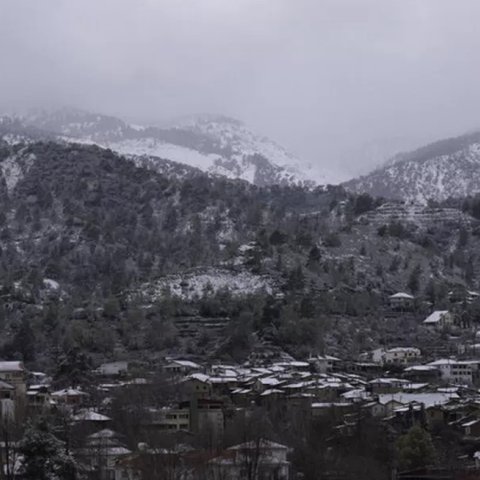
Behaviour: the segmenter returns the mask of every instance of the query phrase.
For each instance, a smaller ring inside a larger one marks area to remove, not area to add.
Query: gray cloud
[[[0,104],[5,108],[70,105],[133,119],[155,121],[196,112],[217,112],[240,118],[314,164],[349,173],[357,173],[393,150],[480,127],[480,63],[478,57],[480,38],[477,23],[480,13],[480,1],[471,0],[280,0],[3,0],[0,4]]]

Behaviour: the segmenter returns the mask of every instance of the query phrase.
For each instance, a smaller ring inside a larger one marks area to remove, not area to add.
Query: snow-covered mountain
[[[477,132],[436,142],[409,153],[399,154],[388,161],[385,165],[362,177],[348,181],[344,185],[347,189],[359,193],[366,193],[387,198],[398,199],[425,204],[429,199],[438,200],[444,200],[451,197],[460,197],[480,193],[480,132]]]
[[[155,164],[155,158],[167,159],[194,167],[210,174],[242,179],[259,186],[276,184],[283,185],[290,184],[313,185],[317,183],[325,183],[324,179],[315,179],[311,171],[296,158],[274,142],[251,131],[240,121],[219,115],[198,115],[164,126],[141,126],[127,123],[115,117],[100,115],[74,109],[63,109],[52,112],[38,111],[22,118],[26,125],[50,132],[54,132],[66,140],[97,144],[125,155],[148,157],[151,166]]]

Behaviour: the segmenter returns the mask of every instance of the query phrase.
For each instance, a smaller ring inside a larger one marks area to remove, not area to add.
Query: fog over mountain
[[[476,20],[480,13],[478,1],[408,0],[389,2],[378,0],[301,0],[297,1],[219,0],[187,1],[151,0],[136,2],[129,0],[82,1],[52,0],[48,2],[4,0],[0,6],[0,51],[3,65],[0,80],[0,109],[6,113],[36,107],[60,107],[65,105],[116,116],[134,122],[151,124],[186,115],[210,112],[240,119],[256,131],[273,139],[298,157],[342,179],[365,173],[398,151],[410,150],[438,139],[464,134],[480,127],[479,63],[475,62],[480,42]]]

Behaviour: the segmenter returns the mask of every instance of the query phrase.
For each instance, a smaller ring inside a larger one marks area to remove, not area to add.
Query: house
[[[149,409],[146,418],[142,420],[142,429],[152,431],[165,431],[176,432],[181,431],[197,433],[207,431],[215,436],[222,434],[224,429],[224,420],[223,401],[219,400],[192,397],[192,400],[180,402],[178,405],[156,409]]]
[[[143,427],[149,430],[172,431],[177,431],[181,430],[188,431],[190,430],[190,409],[183,407],[166,407],[158,409],[150,409],[148,412],[148,416],[142,422]]]
[[[7,399],[13,399],[15,394],[15,387],[9,383],[8,383],[4,381],[0,380],[0,400]]]
[[[476,418],[475,418],[467,420],[460,425],[463,435],[467,437],[472,437],[479,438],[480,436],[480,419]]]
[[[2,380],[13,386],[15,391],[14,392],[16,399],[24,399],[26,394],[26,371],[22,361],[0,361],[0,380]]]
[[[248,442],[233,446],[224,451],[220,456],[210,460],[209,464],[212,480],[242,480],[246,478],[251,478],[257,480],[289,480],[290,476],[290,463],[287,459],[289,448],[283,445],[264,439]]]
[[[118,361],[116,362],[110,362],[102,364],[95,370],[95,373],[102,376],[114,377],[115,376],[124,376],[127,374],[129,366],[128,362],[124,361]]]
[[[202,371],[202,367],[195,362],[188,360],[175,359],[177,360],[171,360],[163,366],[163,371],[168,374],[172,376],[186,375],[190,373]]]
[[[394,393],[402,390],[405,385],[409,383],[407,380],[403,379],[383,377],[379,377],[368,382],[367,390],[373,394]]]
[[[81,466],[86,470],[92,473],[93,478],[98,478],[112,480],[123,480],[116,466],[119,461],[132,453],[120,440],[120,435],[109,429],[104,429],[87,437],[84,446],[75,452]]]
[[[369,360],[377,364],[386,365],[395,364],[397,365],[410,363],[416,360],[421,356],[421,352],[418,348],[410,347],[394,347],[396,348],[385,349],[381,348],[365,353],[360,356],[362,360]]]
[[[196,450],[188,445],[181,443],[176,443],[174,447],[170,448],[150,448],[146,443],[140,443],[138,451],[130,455],[125,456],[117,461],[116,466],[115,479],[128,480],[141,480],[147,478],[192,480],[195,478],[200,478],[211,479],[208,475],[208,463],[215,455],[208,451]]]
[[[27,391],[27,410],[31,413],[41,413],[46,411],[52,407],[53,403],[49,389],[47,385],[39,384],[41,385],[30,385]]]
[[[213,390],[212,382],[210,376],[202,373],[193,373],[184,380],[184,384],[187,392],[191,395],[193,394],[199,398],[207,398],[211,397]]]
[[[258,378],[255,382],[253,386],[255,391],[259,393],[263,393],[264,391],[268,389],[277,388],[285,382],[273,376],[267,376],[269,377],[264,377]]]
[[[52,399],[59,405],[70,408],[76,408],[81,406],[85,402],[89,395],[78,388],[66,388],[61,390],[53,392],[51,395]]]
[[[323,373],[331,372],[336,370],[341,361],[340,359],[333,356],[327,355],[317,355],[317,356],[309,358],[308,362],[311,364],[316,372]]]
[[[478,379],[479,373],[479,367],[480,361],[476,360],[463,360],[461,361],[453,359],[439,359],[428,364],[429,366],[433,366],[439,369],[442,380],[456,384],[462,384],[471,385]]]
[[[361,406],[362,411],[368,412],[371,416],[377,417],[381,417],[385,414],[385,410],[384,405],[381,404],[377,401],[370,401],[372,402],[368,402]]]
[[[454,316],[447,310],[439,310],[432,313],[423,321],[423,325],[429,328],[432,328],[436,330],[441,330],[445,328],[454,324]]]
[[[72,417],[73,422],[86,422],[98,425],[102,425],[111,421],[111,418],[107,416],[90,409],[82,411]]]
[[[456,393],[436,392],[406,393],[400,391],[399,393],[389,394],[383,394],[378,396],[378,402],[385,407],[385,414],[392,413],[397,409],[412,404],[422,405],[426,409],[436,406],[442,406],[454,399],[458,399],[459,397]]]
[[[388,303],[391,309],[397,311],[408,311],[412,310],[414,306],[415,298],[411,295],[404,292],[398,292],[388,297]]]
[[[7,419],[10,420],[15,418],[15,403],[14,399],[15,395],[15,388],[8,383],[0,380],[0,418],[2,421]]]
[[[438,367],[433,365],[415,365],[407,367],[404,371],[403,377],[413,382],[435,383],[439,381],[441,376],[440,372]]]

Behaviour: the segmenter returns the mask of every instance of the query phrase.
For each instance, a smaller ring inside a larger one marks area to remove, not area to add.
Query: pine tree
[[[419,468],[428,466],[434,464],[436,459],[436,452],[430,434],[418,425],[414,425],[405,435],[403,435],[397,440],[397,450],[399,463],[399,467],[404,470]]]
[[[70,480],[75,478],[75,462],[73,458],[65,448],[65,444],[52,433],[50,425],[43,419],[42,419],[28,426],[19,444],[19,452],[22,456],[22,463],[23,471],[22,478],[34,480]]]

